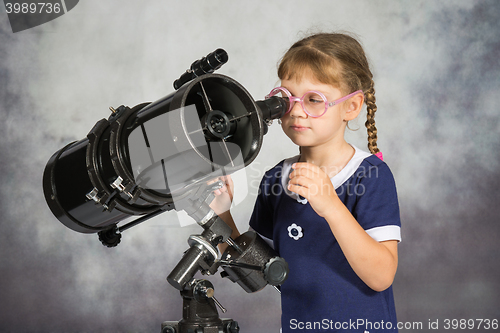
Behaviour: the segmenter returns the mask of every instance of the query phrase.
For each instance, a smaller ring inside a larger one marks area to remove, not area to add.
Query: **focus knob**
[[[288,263],[283,258],[279,257],[273,257],[266,265],[264,271],[264,276],[267,282],[271,285],[275,286],[280,285],[286,280],[289,273]]]

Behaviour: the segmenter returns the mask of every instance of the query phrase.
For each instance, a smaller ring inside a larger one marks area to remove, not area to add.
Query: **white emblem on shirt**
[[[288,235],[295,240],[297,240],[303,237],[302,227],[299,226],[294,223],[288,227]]]
[[[296,201],[302,204],[307,204],[308,202],[308,200],[307,199],[302,197],[303,196],[298,195],[296,200],[298,200]]]

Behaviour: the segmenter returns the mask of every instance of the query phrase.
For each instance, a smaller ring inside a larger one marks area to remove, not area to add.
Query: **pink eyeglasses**
[[[275,96],[281,97],[287,100],[288,105],[288,109],[286,113],[290,112],[295,102],[300,102],[303,110],[311,117],[315,118],[320,117],[325,114],[328,108],[340,103],[350,98],[359,93],[363,93],[362,90],[358,90],[348,95],[334,101],[328,102],[325,96],[321,92],[315,91],[308,91],[300,98],[293,96],[286,88],[282,87],[277,87],[272,90],[265,98],[269,98]]]

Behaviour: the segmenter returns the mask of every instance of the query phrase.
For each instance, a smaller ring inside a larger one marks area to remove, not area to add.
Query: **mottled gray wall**
[[[124,234],[122,244],[112,250],[101,246],[95,235],[82,235],[65,228],[51,214],[42,195],[41,176],[49,156],[68,142],[83,138],[97,120],[108,116],[108,106],[133,105],[156,99],[172,92],[172,82],[196,59],[219,47],[227,49],[231,60],[219,71],[236,79],[256,98],[262,98],[277,81],[275,70],[278,59],[292,42],[311,31],[348,30],[359,35],[373,65],[377,92],[379,144],[396,177],[401,205],[404,241],[400,245],[400,266],[394,285],[399,321],[423,323],[425,332],[429,321],[452,319],[500,318],[499,219],[500,215],[499,172],[500,6],[499,1],[244,1],[114,1],[82,0],[75,9],[53,22],[12,35],[4,8],[0,5],[0,206],[0,332],[158,332],[162,320],[178,320],[181,315],[180,296],[164,279],[187,248],[186,237],[201,230],[197,224],[181,228],[174,213],[168,212]],[[279,328],[279,295],[269,287],[257,294],[246,294],[240,287],[214,277],[218,299],[230,310],[225,316],[238,320],[244,332],[277,332]],[[266,137],[259,157],[240,177],[238,205],[232,210],[240,229],[245,229],[262,171],[298,151],[275,124]],[[366,146],[362,119],[357,122],[361,129],[349,134],[350,141],[361,147]]]

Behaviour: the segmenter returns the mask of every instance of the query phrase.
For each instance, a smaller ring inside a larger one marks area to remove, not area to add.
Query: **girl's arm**
[[[326,219],[345,256],[355,273],[372,289],[376,291],[382,291],[386,289],[392,284],[397,268],[398,261],[397,246],[397,241],[377,242],[367,234],[338,197],[334,187],[326,173],[315,165],[307,163],[297,163],[292,166],[294,170],[290,175],[289,190],[293,191],[306,198],[318,215]]]
[[[230,211],[225,212],[219,215],[219,216],[233,231],[231,235],[231,237],[233,240],[237,238],[240,234],[236,226]],[[222,243],[218,245],[219,251],[222,253],[224,253],[228,246],[228,244],[226,243]]]
[[[380,242],[375,241],[372,237],[368,235],[337,196],[337,200],[332,202],[332,209],[323,216],[327,221],[341,248],[349,263],[357,275],[372,289],[376,291],[383,291],[392,285],[398,264],[397,241],[395,240]]]
[[[230,207],[233,199],[233,195],[234,185],[232,179],[230,175],[219,178],[224,183],[224,187],[218,190],[214,191],[215,197],[210,206],[214,211],[232,230],[231,238],[234,240],[240,235],[239,231],[238,231],[232,216],[230,212]],[[220,252],[224,253],[228,245],[225,243],[221,243],[218,247]]]

